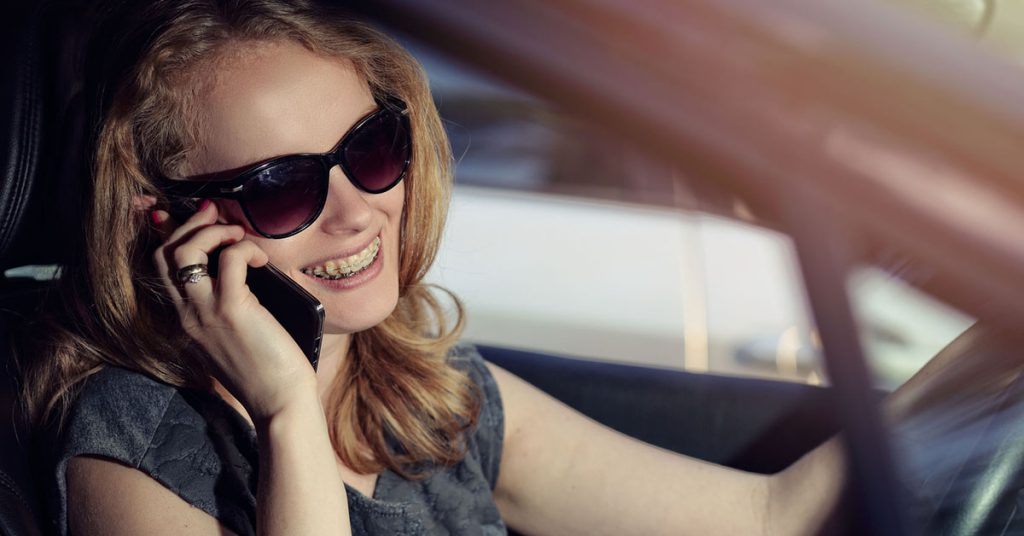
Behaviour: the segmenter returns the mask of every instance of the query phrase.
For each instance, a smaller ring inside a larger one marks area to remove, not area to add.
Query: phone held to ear
[[[317,299],[293,280],[271,264],[267,263],[263,268],[248,268],[246,282],[250,290],[264,307],[271,313],[292,337],[306,356],[314,370],[317,369],[321,345],[324,317],[324,307]],[[182,200],[168,207],[169,212],[176,221],[183,221],[196,211],[195,203]],[[210,253],[208,263],[208,271],[211,276],[216,278],[220,248]]]
[[[273,265],[269,263],[259,268],[248,267],[246,282],[250,290],[264,307],[271,313],[292,337],[306,356],[314,370],[317,370],[324,322],[324,307],[316,298]],[[207,268],[212,277],[216,277],[218,249],[211,253]]]
[[[297,283],[270,263],[260,268],[249,268],[246,281],[251,291],[259,301],[279,322],[292,337],[306,356],[314,370],[317,370],[324,322],[324,307],[317,299]]]

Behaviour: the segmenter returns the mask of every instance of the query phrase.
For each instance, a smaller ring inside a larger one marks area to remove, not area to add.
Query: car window
[[[992,0],[993,11],[990,22],[986,30],[984,43],[989,43],[1006,57],[1011,59],[1019,66],[1024,67],[1024,3],[1017,0]]]
[[[862,266],[855,270],[848,279],[848,286],[864,349],[873,373],[876,386],[892,389],[905,382],[930,359],[971,326],[976,319],[924,293],[899,277],[876,267]]]
[[[443,248],[428,279],[454,291],[467,304],[468,322],[465,336],[475,342],[566,355],[694,371],[816,381],[817,355],[799,356],[797,363],[775,357],[794,345],[791,338],[807,339],[811,330],[789,238],[784,235],[733,219],[700,212],[698,196],[681,181],[668,180],[674,171],[595,125],[562,114],[547,103],[470,71],[415,43],[406,43],[425,65],[457,159],[456,185]]]
[[[421,45],[406,40],[405,45],[410,48],[428,71],[436,103],[444,121],[458,166],[456,180],[461,185],[473,185],[668,206],[692,205],[693,197],[675,188],[665,178],[670,171],[654,159],[646,157],[637,149],[592,124],[569,117],[542,100],[461,66]]]
[[[674,171],[595,125],[566,116],[543,101],[471,71],[414,42],[407,44],[425,66],[457,160],[455,189],[443,249],[428,279],[454,291],[465,303],[468,313],[465,337],[477,343],[697,372],[769,378],[817,384],[829,382],[803,288],[793,245],[788,236],[744,221],[742,206],[732,218],[700,211],[701,195]],[[862,268],[851,274],[849,289],[877,387],[891,390],[970,325],[973,320],[878,269]]]
[[[904,7],[911,16],[933,20],[949,30],[960,33],[978,41],[981,45],[992,49],[1016,64],[1024,67],[1024,3],[1017,0],[889,0],[892,4]]]

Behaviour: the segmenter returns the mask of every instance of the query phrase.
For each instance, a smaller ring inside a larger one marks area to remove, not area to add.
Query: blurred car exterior
[[[482,344],[699,372],[783,379],[817,384],[827,382],[817,337],[806,302],[791,239],[784,235],[743,221],[741,206],[736,219],[700,212],[700,194],[663,179],[672,171],[633,148],[614,143],[597,127],[571,120],[541,101],[468,70],[414,43],[408,43],[426,67],[458,161],[450,219],[441,253],[428,279],[455,292],[469,309],[466,338]],[[900,384],[970,325],[974,320],[878,269],[863,268],[851,280],[849,286],[877,386],[888,390]]]

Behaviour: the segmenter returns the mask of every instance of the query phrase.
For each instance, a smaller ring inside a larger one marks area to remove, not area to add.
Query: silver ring
[[[190,284],[199,283],[203,277],[209,277],[208,268],[207,264],[192,264],[179,269],[177,273],[177,278],[180,284]]]

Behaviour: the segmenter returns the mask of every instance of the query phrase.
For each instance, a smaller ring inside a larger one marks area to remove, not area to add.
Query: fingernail
[[[204,199],[201,204],[198,210],[198,211],[202,211],[206,209],[211,203],[211,199]]]
[[[158,224],[162,223],[163,219],[157,210],[154,210],[149,212],[150,217],[153,224]]]

